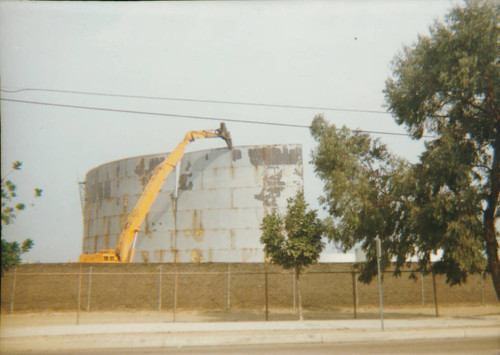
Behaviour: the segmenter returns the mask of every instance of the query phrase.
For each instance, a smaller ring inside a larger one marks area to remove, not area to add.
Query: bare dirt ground
[[[170,310],[160,312],[156,311],[137,311],[133,312],[127,311],[101,312],[56,312],[19,313],[11,314],[4,312],[0,315],[0,326],[9,328],[16,327],[57,326],[81,324],[153,323],[174,321],[174,313]],[[254,311],[242,310],[240,311],[229,311],[207,312],[184,311],[176,312],[175,317],[175,322],[211,322],[244,321],[265,321],[265,311]],[[500,315],[500,305],[470,306],[453,306],[439,307],[439,317],[469,317],[473,318],[480,317],[496,316]],[[392,307],[384,309],[384,319],[393,319],[432,318],[436,316],[434,306],[426,307]],[[304,311],[305,320],[325,320],[350,319],[354,318],[353,310],[348,308],[331,311]],[[297,313],[292,310],[270,310],[269,315],[269,321],[282,321],[298,319]],[[380,318],[380,310],[376,307],[364,307],[357,310],[357,319],[376,319]]]

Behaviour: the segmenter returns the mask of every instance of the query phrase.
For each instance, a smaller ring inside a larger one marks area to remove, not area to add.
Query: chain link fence
[[[172,312],[174,322],[177,312],[188,311],[228,312],[246,310],[260,312],[266,320],[271,312],[295,312],[298,307],[298,293],[295,273],[273,265],[263,264],[139,264],[119,265],[85,264],[42,264],[22,265],[1,277],[1,312],[13,313],[19,312],[74,311],[79,312],[142,311]],[[471,275],[465,285],[451,287],[445,283],[445,276],[415,274],[416,278],[410,279],[411,268],[398,277],[393,277],[391,271],[384,272],[382,285],[384,308],[431,307],[438,317],[440,305],[475,305],[498,304],[489,274]],[[358,281],[358,272],[349,264],[318,264],[307,268],[299,278],[303,310],[316,313],[341,311],[350,313],[352,318],[362,318],[359,309],[379,307],[379,289],[376,280],[367,285]]]

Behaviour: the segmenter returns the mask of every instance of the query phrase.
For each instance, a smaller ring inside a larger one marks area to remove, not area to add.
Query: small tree
[[[17,195],[17,185],[10,180],[5,179],[13,172],[21,170],[22,162],[17,161],[12,164],[12,171],[7,174],[6,177],[1,179],[1,196],[2,200],[1,204],[2,208],[1,214],[2,224],[1,222],[2,227],[14,223],[17,213],[25,210],[26,206],[24,203],[17,203],[14,201]],[[32,248],[34,244],[31,239],[25,239],[21,245],[21,246],[16,242],[8,242],[2,236],[1,241],[1,273],[2,275],[7,271],[21,262],[21,254],[28,252]],[[34,198],[41,197],[43,190],[36,188],[34,190]]]
[[[269,258],[271,263],[280,265],[286,269],[294,269],[296,275],[299,309],[299,319],[303,320],[300,286],[300,275],[303,269],[311,264],[316,263],[324,247],[322,240],[323,228],[321,221],[317,218],[317,214],[315,210],[307,210],[308,204],[306,203],[302,192],[298,192],[294,198],[288,199],[287,214],[283,217],[276,213],[265,216],[260,227],[262,232],[261,241],[264,246],[265,255]]]

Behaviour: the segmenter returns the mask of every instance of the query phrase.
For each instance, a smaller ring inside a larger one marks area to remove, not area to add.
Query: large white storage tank
[[[187,153],[177,167],[168,177],[142,226],[138,236],[134,262],[239,262],[264,262],[263,247],[260,243],[260,223],[265,214],[276,210],[283,213],[286,209],[287,199],[294,196],[298,190],[303,190],[303,168],[302,147],[298,145],[268,145],[213,149]],[[88,172],[86,178],[86,198],[84,212],[84,229],[83,252],[92,253],[115,247],[128,215],[133,209],[155,168],[168,154],[167,153],[125,159],[104,164]]]

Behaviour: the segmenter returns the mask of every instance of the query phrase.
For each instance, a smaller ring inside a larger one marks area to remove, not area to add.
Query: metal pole
[[[76,324],[79,325],[80,323],[80,314],[81,296],[81,287],[82,271],[82,267],[80,263],[79,274],[78,292],[77,303],[77,311]]]
[[[378,275],[379,287],[380,305],[381,323],[381,328],[383,332],[384,330],[384,325],[383,306],[382,285],[381,272],[381,268],[380,264],[382,252],[381,247],[381,243],[380,238],[377,238],[376,242],[377,256]]]
[[[173,204],[172,209],[173,207],[174,240],[174,263],[177,263],[178,259],[177,240],[178,235],[177,226],[177,203],[178,199],[179,177],[180,177],[179,170],[180,164],[175,165],[175,183],[173,195]]]
[[[162,265],[160,265],[159,268],[159,283],[158,290],[159,288],[158,295],[158,311],[161,312],[161,306],[162,300],[161,296],[162,290]]]
[[[265,320],[268,321],[269,319],[269,310],[268,293],[268,274],[266,270],[265,272]]]
[[[175,271],[174,280],[174,293],[173,316],[173,322],[176,322],[177,294],[178,279],[177,268],[178,259],[177,240],[178,235],[177,224],[177,203],[178,197],[179,179],[180,175],[179,172],[180,164],[175,165],[175,181],[173,201],[173,211],[174,233],[174,267]]]
[[[178,280],[177,267],[177,263],[175,263],[174,266],[175,266],[174,285],[174,296],[173,315],[173,322],[177,321],[176,320],[176,316],[177,300],[177,288]]]
[[[14,309],[14,301],[15,293],[16,281],[17,271],[17,267],[14,268],[13,281],[11,294],[11,298],[10,309],[9,313],[12,314]]]
[[[356,280],[356,272],[354,271],[352,271],[352,275],[353,293],[353,305],[354,315],[354,319],[357,319],[357,299]]]
[[[481,304],[484,305],[484,279],[486,275],[485,271],[481,276]]]
[[[175,165],[175,181],[173,201],[173,206],[174,241],[174,261],[173,259],[175,272],[174,279],[174,293],[173,316],[173,322],[177,321],[176,320],[177,296],[177,287],[178,283],[177,266],[178,259],[177,240],[178,235],[177,224],[177,206],[179,178],[179,168],[180,164]]]
[[[425,274],[421,273],[421,282],[422,298],[422,306],[426,305],[425,304],[425,299],[424,282],[424,275]]]
[[[300,278],[300,271],[296,268],[296,278],[298,297],[298,306],[299,320],[302,321],[304,320],[303,316],[302,299],[301,293]]]
[[[228,264],[227,267],[227,311],[231,310],[230,309],[230,278],[231,280],[230,273],[230,264]]]
[[[434,297],[435,309],[435,313],[437,319],[439,317],[438,302],[437,292],[436,283],[435,274],[433,270],[432,274],[433,282],[433,291]]]
[[[92,267],[90,267],[89,270],[88,286],[87,303],[87,312],[91,311],[90,310],[90,305],[91,287],[92,269]]]
[[[355,275],[355,281],[356,297],[356,305],[359,309],[359,299],[358,284],[357,271],[354,271]]]

